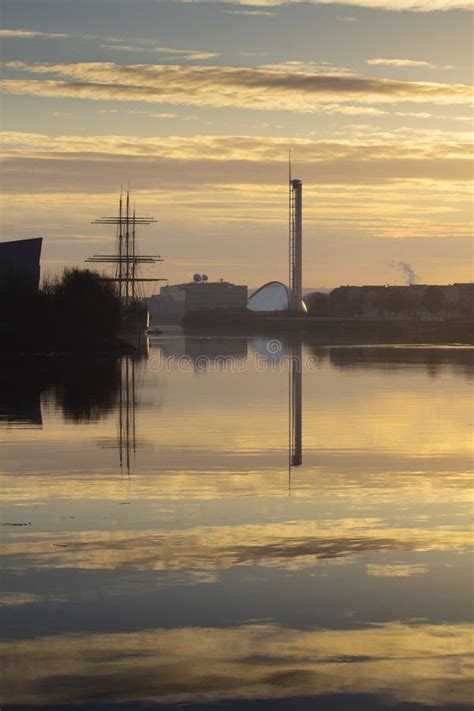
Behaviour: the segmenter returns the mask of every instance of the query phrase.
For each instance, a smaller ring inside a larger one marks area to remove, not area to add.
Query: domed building
[[[285,284],[279,281],[270,281],[255,291],[250,297],[247,304],[247,308],[252,311],[259,312],[281,312],[288,311],[290,307],[290,296],[288,288]],[[305,312],[306,307],[303,301],[301,310]]]
[[[265,284],[255,291],[250,297],[247,304],[247,308],[252,311],[286,311],[289,307],[289,294],[287,286],[280,281],[272,281]]]

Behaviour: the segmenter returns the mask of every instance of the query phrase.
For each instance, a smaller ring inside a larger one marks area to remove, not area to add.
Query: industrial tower
[[[289,305],[290,311],[297,312],[303,311],[302,272],[302,181],[291,177],[291,159],[289,166],[289,239]]]

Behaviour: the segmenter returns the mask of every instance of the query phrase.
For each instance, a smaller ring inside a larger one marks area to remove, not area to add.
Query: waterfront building
[[[6,281],[11,278],[20,278],[28,282],[37,289],[39,287],[40,275],[40,262],[42,243],[42,237],[2,242],[0,244],[0,283]]]
[[[154,316],[155,314],[161,322],[180,322],[189,312],[200,312],[222,310],[244,310],[247,305],[248,289],[246,285],[238,285],[222,280],[215,282],[203,280],[161,287],[158,299],[158,308],[156,309],[154,303],[151,309]],[[152,297],[151,301],[156,301],[156,297]]]

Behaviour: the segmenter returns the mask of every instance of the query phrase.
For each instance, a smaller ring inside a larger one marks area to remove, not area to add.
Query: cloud
[[[146,116],[151,118],[170,119],[176,119],[185,120],[187,117],[182,117],[175,113],[171,112],[153,112],[142,110],[128,110],[126,114],[133,115],[139,115]]]
[[[209,136],[146,138],[123,136],[51,136],[6,131],[3,135],[4,151],[3,183],[5,192],[46,191],[84,191],[91,182],[91,164],[95,166],[93,170],[94,190],[98,189],[126,158],[128,175],[136,175],[140,189],[157,186],[157,175],[167,175],[167,186],[179,186],[183,189],[198,185],[270,185],[281,180],[289,144],[299,157],[299,165],[309,184],[379,184],[406,179],[425,179],[442,182],[471,180],[471,148],[468,143],[451,141],[410,142],[398,141],[332,141],[244,136]]]
[[[223,10],[224,13],[235,15],[242,15],[262,17],[273,17],[277,14],[271,11],[265,10],[257,10],[259,9],[254,10],[244,9],[239,10],[233,9],[235,10]]]
[[[468,10],[473,10],[473,5],[472,0],[345,0],[344,4],[348,6],[358,6],[378,10],[425,12],[457,10],[459,9]],[[259,8],[272,8],[303,4],[321,5],[336,4],[333,0],[209,0],[217,4],[241,4],[245,6],[255,6]],[[185,3],[190,2],[194,3],[209,2],[208,0],[173,0],[178,3]]]
[[[160,54],[167,54],[173,56],[178,56],[187,60],[204,60],[213,59],[221,55],[214,52],[206,52],[194,50],[165,47],[158,47],[142,46],[115,44],[103,44],[99,47],[117,51],[132,52],[152,52]]]
[[[389,160],[394,162],[413,159],[419,163],[436,159],[453,160],[462,159],[469,163],[472,156],[472,147],[469,141],[469,135],[452,133],[429,136],[415,132],[411,141],[404,136],[395,136],[389,141],[375,133],[374,137],[334,140],[298,139],[291,137],[272,137],[237,135],[207,135],[187,136],[143,137],[120,135],[76,135],[50,136],[45,134],[4,131],[2,135],[5,157],[50,157],[56,155],[61,159],[70,154],[75,154],[79,157],[89,154],[91,159],[96,155],[125,157],[140,157],[182,161],[199,161],[204,168],[205,163],[249,163],[253,172],[259,168],[252,163],[258,163],[265,172],[271,164],[278,166],[287,160],[285,149],[290,143],[299,155],[299,168],[331,161],[361,161],[372,162]],[[236,180],[243,175],[236,173]]]
[[[371,577],[409,577],[421,575],[429,573],[429,567],[421,564],[405,563],[398,563],[394,564],[366,564],[367,575]]]
[[[29,64],[20,61],[4,62],[5,69],[39,75],[58,75],[64,79],[5,79],[0,83],[4,93],[50,97],[66,97],[97,100],[138,101],[149,103],[164,103],[194,106],[233,107],[251,109],[312,112],[325,102],[350,101],[364,104],[371,103],[422,102],[441,103],[470,103],[474,92],[472,87],[461,84],[445,84],[430,82],[414,82],[315,72],[297,67],[280,66],[276,68],[243,68],[223,66],[195,67],[155,64],[134,64],[122,65],[109,62],[98,62],[67,64]]]
[[[369,116],[378,117],[382,116],[389,117],[403,117],[421,119],[447,119],[451,121],[472,121],[472,118],[467,116],[448,116],[435,114],[425,111],[400,111],[386,110],[374,107],[360,106],[354,106],[349,104],[339,103],[337,104],[325,104],[318,107],[317,112],[333,114],[338,114],[350,116]],[[398,129],[394,129],[392,137],[395,136]],[[390,140],[388,136],[386,140]]]
[[[386,240],[433,238],[425,243],[414,263],[425,264],[427,251],[432,254],[445,239],[462,238],[463,266],[469,263],[468,241],[472,233],[472,175],[471,144],[454,134],[430,136],[411,128],[398,136],[347,134],[346,139],[322,140],[244,136],[192,136],[142,137],[118,135],[78,136],[53,136],[17,132],[5,133],[2,175],[2,211],[5,234],[22,236],[32,232],[49,235],[49,244],[60,238],[65,242],[56,254],[69,254],[73,244],[81,259],[91,251],[81,246],[84,229],[84,205],[92,215],[108,214],[120,182],[131,180],[139,204],[153,215],[159,206],[159,218],[165,233],[202,235],[202,242],[209,247],[206,258],[210,264],[216,258],[214,232],[237,236],[242,231],[253,239],[247,249],[261,248],[263,264],[265,247],[273,234],[280,234],[284,244],[285,190],[288,145],[292,145],[305,190],[305,223],[308,234],[333,235],[351,234],[354,240],[371,237],[373,245],[380,245],[379,267],[400,254],[395,242],[385,248]],[[343,268],[339,259],[333,269],[342,283],[350,283],[350,262]],[[429,262],[441,265],[438,278],[445,279],[446,261],[439,254]],[[173,242],[159,251],[177,257],[179,248]],[[336,254],[342,243],[332,240],[326,248]],[[237,451],[241,445],[226,431],[224,442],[232,441]],[[438,450],[439,442],[424,442],[430,452]],[[223,246],[220,259],[228,258],[232,248]],[[173,276],[183,277],[173,258]],[[236,267],[231,278],[239,279],[243,269]],[[468,280],[470,275],[461,273],[451,280]],[[423,277],[430,280],[430,268],[424,265]],[[250,278],[252,284],[259,284],[260,273]],[[413,254],[403,251],[403,258],[411,262]],[[220,275],[233,267],[216,267]],[[201,239],[189,237],[189,245]],[[404,428],[399,437],[408,436]],[[332,437],[329,429],[323,436]],[[71,240],[71,231],[78,237]]]
[[[37,31],[38,30],[5,28],[0,30],[0,38],[16,38],[20,39],[41,38],[45,38],[52,39],[56,38],[60,39],[72,37],[87,39],[94,39],[98,37],[93,34],[62,33]]]
[[[59,596],[55,595],[53,596],[22,592],[7,592],[0,595],[0,607],[12,607],[43,603],[46,602],[65,602],[66,598],[63,596]]]
[[[357,76],[352,69],[332,65],[328,62],[305,61],[295,60],[289,60],[287,61],[260,65],[257,69],[273,72],[278,72],[286,74],[295,72],[313,75],[319,74],[331,76],[348,75],[353,76]]]
[[[171,56],[178,56],[188,60],[206,60],[218,57],[218,53],[166,47],[154,46],[155,41],[148,38],[136,37],[132,40],[140,44],[120,44],[126,38],[111,36],[103,36],[94,34],[82,33],[66,33],[46,32],[28,29],[11,29],[5,28],[0,30],[0,38],[34,39],[37,38],[58,39],[71,38],[104,41],[108,43],[99,45],[102,48],[116,51],[129,52],[153,52],[161,54],[167,54]]]
[[[230,235],[235,228],[253,236],[256,244],[266,245],[263,234],[279,231],[284,224],[287,147],[292,144],[299,171],[305,186],[305,221],[308,233],[366,235],[379,245],[388,239],[435,237],[433,243],[472,233],[471,212],[472,149],[467,134],[451,130],[432,132],[410,126],[393,132],[356,125],[325,139],[234,135],[138,137],[133,135],[66,135],[50,136],[38,133],[6,132],[2,173],[4,233],[21,236],[28,233],[49,234],[48,244],[62,235],[65,245],[57,254],[70,254],[72,242],[80,257],[89,253],[80,249],[84,226],[84,204],[94,214],[103,214],[121,182],[131,180],[139,202],[154,215],[159,204],[159,220],[167,220],[167,232],[182,234],[199,223],[204,244],[214,229]],[[383,247],[380,265],[392,260],[399,252]],[[161,120],[171,134],[178,131],[173,120]],[[199,132],[201,124],[196,120],[186,124]],[[430,268],[423,267],[424,278],[430,280]],[[347,284],[351,277],[344,275],[336,278]],[[73,241],[67,234],[73,229],[78,238]],[[166,253],[176,255],[174,243]],[[423,254],[433,252],[428,242]],[[413,256],[404,252],[404,258],[411,262]],[[122,104],[124,113],[134,107]],[[457,282],[470,277],[457,275]],[[206,256],[212,261],[213,247]],[[250,283],[258,284],[258,274]],[[233,278],[240,279],[237,269]]]
[[[180,219],[212,223],[273,224],[284,219],[284,198],[279,191],[284,183],[288,145],[292,145],[305,181],[306,206],[305,217],[308,227],[315,221],[322,226],[352,226],[378,236],[412,236],[429,233],[441,236],[471,232],[468,191],[472,177],[471,147],[467,143],[432,141],[318,141],[246,136],[207,136],[144,138],[129,136],[52,136],[6,132],[3,136],[4,150],[2,182],[5,203],[2,214],[15,224],[19,201],[31,202],[29,210],[37,211],[38,205],[65,205],[74,200],[74,194],[104,194],[117,189],[118,174],[130,180],[148,206],[161,202],[162,216],[175,214],[176,201],[181,205]],[[45,230],[52,218],[49,212],[45,217]],[[27,220],[28,211],[25,206],[19,210]],[[338,195],[344,185],[345,195]],[[143,191],[153,192],[145,198]]]
[[[379,116],[388,115],[391,113],[375,107],[355,106],[340,104],[327,104],[319,108],[320,111],[331,114],[353,115],[356,116],[360,115],[373,116]]]
[[[378,65],[400,67],[426,68],[431,69],[449,69],[453,68],[453,65],[436,65],[426,61],[406,59],[373,58],[365,61],[369,65]]]
[[[52,38],[65,38],[69,36],[68,34],[64,33],[56,33],[36,31],[32,30],[20,29],[0,29],[0,38],[35,38],[39,37]]]
[[[150,116],[154,118],[167,119],[175,119],[177,118],[177,114],[168,112],[163,112],[161,113],[151,113]]]

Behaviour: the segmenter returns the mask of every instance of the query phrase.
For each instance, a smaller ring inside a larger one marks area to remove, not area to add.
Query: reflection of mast
[[[292,343],[291,350],[289,373],[289,462],[290,472],[292,466],[298,466],[302,464],[302,343],[300,337],[296,342]]]
[[[136,449],[136,399],[135,376],[135,360],[127,355],[121,363],[120,385],[119,398],[119,450],[120,466],[122,470],[124,466],[129,475],[132,456],[134,461]]]
[[[139,404],[140,380],[140,362],[148,357],[148,339],[144,338],[141,342],[141,350],[131,356],[125,356],[117,360],[114,364],[114,372],[116,376],[114,380],[114,396],[111,402],[116,418],[116,436],[112,438],[103,438],[100,446],[118,450],[120,468],[121,472],[126,472],[129,476],[134,465],[137,446],[136,415]],[[111,410],[110,406],[107,411]]]

